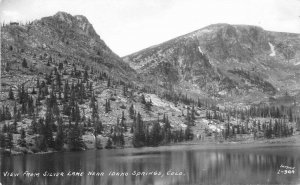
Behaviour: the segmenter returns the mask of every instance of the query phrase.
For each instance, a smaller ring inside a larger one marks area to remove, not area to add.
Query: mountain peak
[[[70,20],[72,17],[72,15],[66,12],[60,11],[56,13],[53,17],[56,17],[63,21]]]
[[[218,28],[228,26],[233,26],[227,23],[217,23],[215,24],[211,24],[201,29],[210,28]]]
[[[226,31],[227,30],[236,30],[247,31],[251,30],[264,31],[264,29],[258,26],[248,25],[244,25],[240,24],[235,25],[224,23],[218,23],[216,24],[212,24],[195,31],[190,34],[200,33],[204,33],[215,32],[222,30]]]
[[[207,26],[201,29],[203,29],[212,28],[210,29],[217,28],[229,27],[242,28],[258,28],[262,29],[261,27],[253,25],[240,24],[236,24],[220,23],[215,23],[217,24],[212,24]]]
[[[68,22],[72,23],[70,22],[74,22],[76,21],[82,23],[90,24],[90,23],[86,17],[82,15],[77,15],[73,16],[70,14],[66,12],[60,11],[58,12],[51,17],[56,18],[57,18],[62,21]]]
[[[44,18],[42,19],[48,21],[57,23],[60,22],[59,24],[63,24],[74,30],[74,29],[92,37],[99,37],[94,29],[92,25],[86,17],[82,15],[74,15],[74,16],[66,12],[60,11],[58,12],[52,16]]]

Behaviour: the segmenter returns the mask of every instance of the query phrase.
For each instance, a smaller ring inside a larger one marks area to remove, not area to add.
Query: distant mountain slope
[[[81,63],[95,69],[107,72],[114,76],[126,79],[132,79],[135,75],[135,71],[127,64],[123,62],[121,58],[111,51],[97,33],[87,19],[87,18],[81,15],[73,16],[64,12],[59,12],[53,16],[47,17],[37,20],[25,25],[7,25],[2,28],[1,36],[2,38],[2,55],[5,63],[2,65],[15,65],[15,61],[19,61],[24,58],[28,59],[29,63],[34,63],[36,58],[50,55],[52,60],[56,62],[61,62],[65,59],[75,62]]]
[[[129,55],[123,58],[132,68],[136,69],[139,74],[146,77],[145,80],[154,84],[160,85],[162,89],[171,88],[175,88],[209,96],[222,97],[244,97],[248,95],[261,96],[265,96],[274,95],[279,92],[288,91],[294,93],[300,90],[300,78],[299,73],[300,65],[300,34],[281,33],[266,31],[259,27],[243,25],[215,24],[160,44]]]

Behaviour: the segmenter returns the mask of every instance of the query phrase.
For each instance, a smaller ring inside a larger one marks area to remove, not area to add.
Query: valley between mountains
[[[215,24],[121,58],[110,49],[96,32],[85,16],[79,15],[74,16],[64,12],[59,12],[54,15],[23,24],[19,23],[12,23],[1,25],[1,63],[0,150],[6,154],[37,153],[60,151],[74,151],[90,149],[105,149],[169,145],[187,143],[205,144],[209,143],[258,142],[296,142],[299,134],[300,118],[300,35],[293,33],[282,33],[267,31],[257,26],[243,25]]]

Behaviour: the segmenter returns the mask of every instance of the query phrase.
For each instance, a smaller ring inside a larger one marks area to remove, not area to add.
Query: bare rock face
[[[81,32],[81,34],[85,34],[86,36],[95,37],[99,37],[93,27],[85,16],[81,15],[79,15],[73,16],[67,13],[63,12],[57,12],[52,18],[56,19],[60,21],[69,25],[70,27],[75,28],[80,28],[76,31]]]
[[[259,27],[243,25],[215,24],[160,44],[129,55],[123,58],[132,68],[136,69],[141,76],[145,76],[150,83],[155,84],[160,84],[162,88],[171,90],[175,88],[184,90],[188,89],[199,94],[205,93],[209,96],[224,97],[244,97],[244,96],[258,93],[262,96],[267,96],[282,92],[286,90],[292,92],[300,91],[300,79],[299,72],[297,72],[300,68],[299,62],[300,50],[300,34],[281,33],[266,31]]]

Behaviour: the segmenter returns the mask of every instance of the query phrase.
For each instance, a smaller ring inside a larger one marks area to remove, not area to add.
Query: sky
[[[0,19],[5,22],[14,21],[31,21],[46,16],[50,16],[59,11],[64,11],[74,15],[85,15],[93,25],[96,31],[100,36],[113,51],[120,56],[124,56],[151,46],[158,44],[176,37],[199,29],[209,25],[218,23],[243,24],[260,26],[267,30],[274,31],[300,33],[300,0],[0,0]]]

